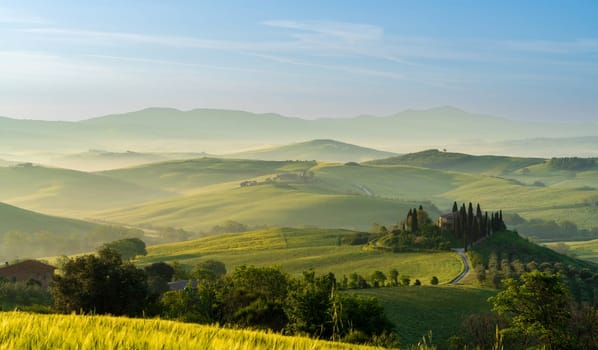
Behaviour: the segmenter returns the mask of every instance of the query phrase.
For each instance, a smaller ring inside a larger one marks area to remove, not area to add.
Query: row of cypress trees
[[[475,242],[490,235],[494,232],[506,229],[506,226],[503,220],[502,210],[495,212],[488,213],[486,210],[483,214],[479,202],[474,213],[473,205],[470,201],[467,207],[463,202],[460,208],[455,201],[452,208],[453,230],[456,237],[462,239],[466,248],[471,246]]]

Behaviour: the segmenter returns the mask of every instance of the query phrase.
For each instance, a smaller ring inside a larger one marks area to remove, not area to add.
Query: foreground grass
[[[424,336],[432,332],[432,340],[434,344],[443,345],[450,336],[462,334],[461,324],[468,315],[490,311],[491,306],[487,301],[488,297],[493,296],[497,291],[487,289],[458,286],[412,286],[410,287],[402,287],[371,289],[356,291],[360,295],[373,296],[379,299],[385,308],[385,313],[396,326],[401,345],[405,346],[417,344]]]
[[[314,349],[330,350],[357,349],[376,349],[370,347],[330,342],[300,337],[291,337],[270,333],[246,330],[235,330],[209,326],[182,323],[153,319],[133,319],[104,316],[58,315],[39,315],[16,312],[0,313],[0,349],[166,349],[221,349],[231,350]]]
[[[397,268],[402,275],[407,275],[413,280],[420,279],[422,283],[428,284],[432,276],[437,276],[441,283],[446,283],[459,274],[463,267],[457,254],[448,252],[395,253],[365,250],[360,246],[339,244],[342,238],[356,233],[348,230],[329,229],[271,228],[247,233],[218,235],[184,242],[147,247],[148,255],[138,259],[136,263],[143,265],[161,261],[169,262],[178,261],[188,266],[192,266],[207,259],[214,259],[224,262],[230,272],[236,265],[281,266],[282,270],[294,274],[299,274],[303,271],[312,268],[318,273],[334,272],[339,280],[344,275],[348,276],[355,272],[367,277],[376,270],[386,273],[392,268]]]

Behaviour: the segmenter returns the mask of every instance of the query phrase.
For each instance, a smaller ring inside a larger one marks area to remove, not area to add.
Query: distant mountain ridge
[[[361,116],[349,118],[307,120],[287,117],[273,113],[260,114],[241,111],[209,109],[198,109],[184,111],[168,108],[150,108],[134,112],[104,116],[76,122],[23,120],[0,118],[0,138],[2,142],[3,152],[79,152],[92,148],[121,152],[129,149],[138,152],[185,152],[218,154],[235,152],[241,149],[257,148],[265,144],[286,144],[315,139],[335,139],[372,148],[385,149],[403,153],[425,148],[447,148],[473,153],[485,152],[491,154],[493,149],[502,149],[498,142],[544,138],[574,138],[598,136],[598,123],[569,123],[525,122],[467,112],[451,107],[440,107],[424,110],[408,110],[388,116]],[[522,151],[525,146],[515,147]],[[462,145],[458,149],[453,145]]]

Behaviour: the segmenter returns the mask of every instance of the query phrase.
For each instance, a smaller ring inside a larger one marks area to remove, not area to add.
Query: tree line
[[[452,220],[452,224],[448,229],[454,233],[459,238],[463,241],[466,249],[471,247],[476,241],[489,236],[493,233],[498,231],[505,230],[506,226],[503,220],[502,210],[495,212],[488,213],[487,211],[482,212],[479,202],[477,203],[475,212],[471,201],[466,208],[465,202],[459,207],[456,201],[454,202],[450,216]]]
[[[87,313],[138,316],[158,316],[179,321],[258,329],[268,329],[292,335],[306,335],[317,338],[389,346],[396,345],[397,337],[393,325],[385,315],[383,307],[375,298],[363,297],[341,292],[341,284],[332,273],[317,276],[313,270],[303,272],[302,278],[295,278],[275,267],[238,266],[228,274],[223,262],[207,261],[197,265],[191,272],[182,272],[179,264],[171,265],[161,262],[139,269],[125,259],[110,245],[105,245],[95,254],[66,259],[61,268],[61,274],[54,276],[50,288],[54,310],[65,313]],[[191,278],[187,286],[181,290],[170,290],[168,282],[185,273]]]

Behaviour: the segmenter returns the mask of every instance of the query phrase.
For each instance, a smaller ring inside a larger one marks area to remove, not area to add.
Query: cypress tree
[[[418,231],[418,221],[417,212],[414,207],[414,209],[412,213],[412,232],[414,232],[414,233]]]

